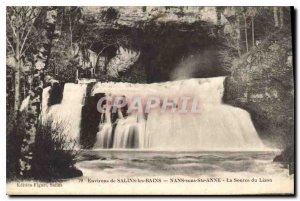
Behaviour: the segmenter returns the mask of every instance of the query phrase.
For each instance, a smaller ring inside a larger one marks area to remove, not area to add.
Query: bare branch
[[[34,8],[32,8],[30,13],[28,17],[28,20],[25,19],[27,18],[26,13],[24,17],[24,21],[21,26],[21,27],[25,27],[23,29],[23,31],[21,35],[21,39],[22,39],[29,23],[30,22],[34,23],[32,22],[36,16],[33,16],[32,18],[32,16],[34,12]]]
[[[27,40],[27,38],[29,34],[30,33],[33,26],[33,23],[32,23],[24,39],[20,49],[20,53],[22,54],[22,51],[25,44]]]
[[[15,55],[15,51],[12,45],[8,39],[7,37],[6,39],[13,52]]]

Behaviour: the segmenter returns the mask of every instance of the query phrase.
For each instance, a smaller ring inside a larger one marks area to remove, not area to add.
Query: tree
[[[217,21],[217,25],[220,26],[221,24],[221,17],[222,11],[225,9],[222,7],[216,7]]]
[[[55,7],[46,7],[44,11],[45,17],[45,23],[41,25],[44,29],[41,36],[42,38],[42,42],[38,51],[37,55],[35,55],[32,87],[29,92],[30,97],[29,101],[28,110],[25,123],[24,136],[21,147],[21,156],[19,160],[20,168],[20,175],[24,177],[31,177],[32,173],[31,170],[32,164],[33,150],[38,127],[39,123],[39,116],[41,112],[41,108],[43,87],[45,86],[45,76],[44,72],[48,65],[49,61],[49,57],[51,50],[53,40],[56,36],[55,30],[55,26],[57,15],[57,11]]]
[[[103,11],[102,14],[102,19],[108,22],[112,22],[118,18],[119,17],[119,13],[115,8],[111,7],[107,8],[109,9]]]
[[[245,40],[246,48],[247,53],[249,50],[248,44],[248,40],[247,25],[247,18],[246,11],[243,12],[244,26]]]
[[[230,34],[230,36],[225,37],[227,42],[233,40],[235,41],[235,45],[227,45],[232,48],[233,48],[237,51],[239,56],[246,52],[247,52],[251,49],[250,40],[251,40],[253,49],[255,46],[256,33],[255,30],[255,19],[258,18],[259,20],[264,19],[264,25],[264,28],[271,26],[265,22],[269,16],[265,15],[270,13],[268,9],[263,7],[227,7],[222,11],[224,16],[227,20],[231,28],[231,32],[236,34]],[[259,23],[258,26],[262,26]],[[241,27],[243,29],[241,32]],[[249,37],[251,34],[251,39]],[[240,33],[244,33],[243,35]]]
[[[239,57],[241,57],[241,53],[242,55],[241,50],[240,44],[241,38],[241,31],[240,24],[240,20],[239,16],[237,16],[236,27],[237,25],[236,31],[237,33],[236,44]]]
[[[222,33],[224,34],[223,37],[221,32],[221,37],[222,37],[226,40],[225,45],[230,49],[237,53],[237,54],[240,58],[242,54],[241,39],[241,23],[240,19],[242,15],[242,8],[240,7],[229,7],[222,9],[223,10],[218,9],[219,12],[222,11],[224,16],[227,21],[228,27],[230,27],[227,32],[228,33]]]
[[[258,15],[259,11],[260,8],[258,7],[247,7],[246,10],[245,15],[249,18],[250,16],[251,24],[251,30],[252,44],[252,48],[256,47],[255,46],[255,27],[254,20],[256,15]]]
[[[255,17],[251,16],[251,27],[252,33],[251,31],[252,35],[252,48],[256,47],[255,46],[255,33],[254,22],[254,18]]]
[[[243,9],[244,28],[245,36],[246,52],[250,51],[249,50],[248,33],[248,21],[249,17],[251,21],[251,27],[252,43],[252,47],[256,46],[255,45],[255,38],[254,21],[254,17],[255,17],[257,13],[259,8],[257,7],[246,7],[244,8]]]
[[[84,32],[84,24],[82,20],[82,8],[78,7],[59,7],[57,10],[57,27],[56,29],[60,34],[53,46],[51,53],[51,56],[49,61],[48,74],[62,82],[75,82],[76,71],[79,66],[79,57],[80,45],[83,39],[82,37]]]
[[[282,29],[284,24],[284,11],[283,7],[273,7],[274,22],[274,26],[278,28]]]
[[[279,27],[279,23],[278,12],[278,7],[274,7],[273,9],[274,19],[275,27]]]
[[[279,17],[280,21],[279,19],[280,25],[280,29],[284,28],[283,27],[284,21],[284,12],[283,7],[280,7],[279,10]]]

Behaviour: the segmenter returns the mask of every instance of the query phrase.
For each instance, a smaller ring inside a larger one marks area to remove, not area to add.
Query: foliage
[[[49,67],[48,74],[58,80],[62,82],[75,82],[76,78],[76,71],[79,66],[78,61],[78,55],[79,49],[78,44],[82,42],[82,33],[83,23],[81,17],[82,17],[81,8],[79,7],[60,7],[58,14],[58,22],[60,33],[59,37],[57,39],[53,44],[51,55],[49,62]]]
[[[17,118],[17,124],[14,124],[15,121],[12,119],[10,119],[14,117],[13,116],[11,112],[7,117],[7,127],[12,127],[9,129],[7,129],[6,140],[6,175],[7,179],[11,180],[15,179],[19,177],[19,165],[18,161],[20,157],[20,150],[23,137],[23,133],[22,133],[25,126],[25,118],[26,116],[25,112],[23,112],[19,114],[21,116]]]
[[[54,78],[61,82],[70,82],[75,83],[76,79],[76,71],[79,67],[78,61],[74,60],[75,59],[67,60],[66,58],[64,54],[65,53],[60,52],[56,51],[58,52],[52,52],[52,56],[49,62],[49,66],[48,73],[50,75]]]
[[[256,49],[260,44],[263,41],[270,37],[270,33],[276,33],[280,30],[286,31],[287,35],[291,33],[290,14],[289,8],[285,8],[281,7],[277,9],[281,10],[277,16],[274,13],[274,7],[227,7],[223,9],[217,11],[221,12],[225,18],[226,22],[225,23],[222,31],[219,31],[219,37],[223,40],[222,47],[220,52],[220,56],[223,60],[227,69],[227,70],[231,71],[230,66],[230,61],[240,58],[245,54],[246,54],[253,49]],[[277,20],[281,21],[281,26],[278,28],[275,22],[277,17],[278,19]]]
[[[10,51],[11,51],[15,54],[21,54],[18,56],[24,56],[25,53],[27,49],[31,47],[31,43],[30,39],[36,30],[34,30],[36,27],[36,20],[37,18],[42,16],[44,12],[44,10],[40,7],[7,7],[6,18],[7,35],[7,39],[8,47],[10,47]],[[17,51],[18,48],[18,52]]]
[[[115,8],[111,7],[107,8],[109,9],[103,11],[101,14],[102,18],[105,20],[110,22],[115,20],[119,17],[119,13],[118,12]]]
[[[82,175],[81,171],[77,170],[75,166],[77,156],[79,152],[75,150],[76,141],[68,139],[68,137],[63,133],[64,129],[63,124],[59,123],[55,123],[51,120],[48,121],[40,125],[37,132],[36,141],[33,154],[33,164],[32,171],[34,178],[42,180],[51,180],[67,178],[78,176]]]
[[[37,18],[43,18],[44,13],[45,9],[41,7],[7,7],[6,18],[7,38],[6,36],[7,50],[6,48],[7,56],[7,63],[6,67],[14,78],[12,88],[13,94],[7,94],[9,95],[13,95],[14,99],[15,100],[10,103],[14,108],[13,112],[15,123],[18,115],[18,111],[23,97],[21,95],[21,79],[25,80],[26,73],[32,69],[32,65],[34,62],[36,54],[36,48],[39,46],[40,38],[37,36],[39,32],[36,28]],[[33,41],[33,37],[35,38]]]

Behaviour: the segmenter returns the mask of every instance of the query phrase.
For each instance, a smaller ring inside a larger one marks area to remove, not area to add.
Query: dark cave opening
[[[168,81],[172,80],[190,78],[203,78],[221,76],[229,74],[224,68],[222,64],[222,60],[219,55],[219,51],[222,46],[222,41],[217,34],[218,29],[210,24],[202,22],[197,22],[189,24],[181,24],[169,22],[164,24],[149,24],[135,28],[123,27],[119,29],[109,29],[105,31],[105,37],[114,42],[117,46],[121,46],[132,50],[141,52],[140,57],[128,72],[121,74],[121,79],[112,81],[139,82],[148,83]],[[103,55],[109,59],[116,55],[117,48],[112,51],[107,51],[114,48],[103,51]],[[101,42],[96,42],[93,51],[98,52],[105,46]],[[133,76],[138,73],[138,76]]]

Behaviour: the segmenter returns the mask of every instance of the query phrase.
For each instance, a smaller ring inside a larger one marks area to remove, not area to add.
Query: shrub
[[[53,120],[49,120],[38,127],[35,146],[33,151],[32,174],[35,179],[42,180],[47,180],[49,181],[54,180],[74,177],[78,176],[82,176],[82,172],[75,167],[76,159],[79,153],[79,152],[75,150],[75,140],[68,139],[68,138],[64,133],[64,128],[62,123],[54,123]]]
[[[18,161],[20,157],[21,145],[23,137],[23,129],[25,126],[25,112],[21,112],[17,118],[17,121],[15,125],[13,117],[12,111],[7,117],[7,124],[6,145],[6,176],[8,180],[11,180],[18,179],[19,175],[19,161]]]

